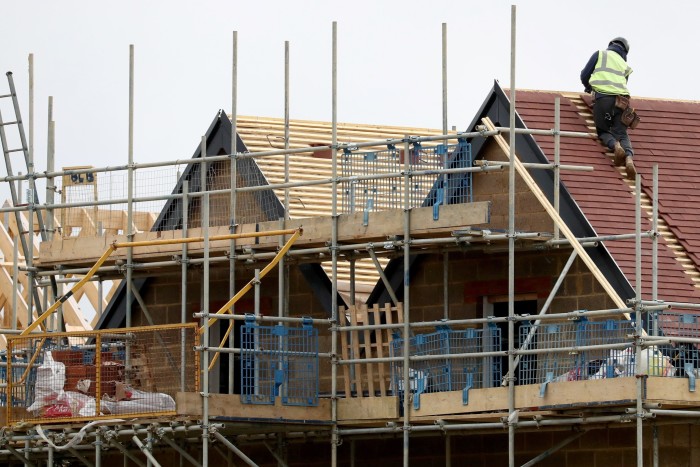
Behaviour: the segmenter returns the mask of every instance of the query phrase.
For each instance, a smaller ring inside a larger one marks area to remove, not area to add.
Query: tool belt
[[[627,109],[629,107],[630,101],[629,97],[628,96],[620,95],[616,95],[615,98],[615,107],[623,111]]]
[[[641,120],[640,116],[636,112],[634,108],[629,107],[623,111],[621,118],[623,124],[631,129],[635,129]]]
[[[621,120],[623,124],[631,129],[635,129],[641,120],[635,109],[630,106],[630,100],[628,96],[617,95],[615,102],[615,107],[622,110]]]

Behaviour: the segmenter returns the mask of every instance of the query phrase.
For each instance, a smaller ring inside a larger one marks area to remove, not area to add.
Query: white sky
[[[605,47],[611,38],[623,34],[631,43],[629,62],[634,69],[629,85],[634,96],[698,100],[696,52],[700,3],[687,1],[540,1],[354,0],[350,1],[124,0],[112,2],[80,0],[0,0],[0,72],[13,71],[21,101],[24,121],[28,126],[28,53],[35,54],[35,159],[38,172],[45,170],[48,96],[54,96],[54,119],[56,123],[56,166],[89,165],[99,166],[127,164],[129,44],[135,45],[135,162],[190,158],[218,109],[231,110],[232,31],[238,31],[238,114],[284,117],[284,40],[290,41],[291,119],[331,120],[331,21],[338,21],[338,121],[439,128],[441,124],[441,24],[448,23],[448,105],[450,126],[467,127],[495,79],[509,87],[511,4],[517,4],[517,52],[516,83],[519,88],[570,91],[580,91],[579,72],[594,50]],[[0,107],[6,120],[10,119],[6,98]],[[0,95],[8,90],[4,74],[0,78]]]

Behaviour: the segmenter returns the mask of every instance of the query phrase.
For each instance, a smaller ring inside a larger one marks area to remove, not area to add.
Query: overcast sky
[[[35,85],[35,159],[38,172],[46,169],[47,98],[54,95],[54,118],[56,122],[56,166],[89,165],[99,166],[127,164],[129,44],[135,45],[135,162],[189,158],[219,109],[231,110],[232,31],[238,31],[238,114],[283,118],[284,112],[284,41],[290,41],[291,119],[331,120],[331,22],[338,21],[338,121],[437,128],[442,125],[441,76],[441,27],[448,23],[448,100],[449,124],[461,129],[468,125],[496,78],[505,87],[510,86],[510,52],[511,4],[517,5],[516,86],[526,89],[581,91],[579,72],[592,53],[616,36],[624,35],[632,45],[628,63],[635,69],[630,81],[631,93],[638,96],[690,100],[698,100],[696,49],[700,3],[687,1],[538,1],[354,0],[350,1],[122,0],[113,2],[80,0],[0,0],[0,70],[13,71],[26,125],[28,118],[28,54],[34,53]],[[8,99],[0,105],[5,120],[9,120]],[[0,95],[8,90],[4,74],[0,83]]]

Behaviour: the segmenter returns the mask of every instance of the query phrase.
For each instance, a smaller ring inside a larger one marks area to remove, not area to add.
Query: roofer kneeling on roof
[[[627,82],[632,70],[627,64],[626,60],[629,49],[629,42],[624,37],[617,37],[611,40],[606,50],[601,50],[593,54],[581,72],[581,80],[587,93],[592,91],[593,99],[593,112],[597,133],[602,143],[614,152],[614,166],[625,166],[628,178],[634,179],[636,171],[633,161],[634,152],[627,133],[627,126],[635,128],[640,119],[631,107]]]

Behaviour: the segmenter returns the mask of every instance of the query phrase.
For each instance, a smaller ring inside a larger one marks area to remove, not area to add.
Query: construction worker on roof
[[[607,49],[598,51],[593,54],[581,72],[580,78],[586,93],[592,93],[594,103],[593,108],[594,120],[598,136],[603,144],[614,152],[614,166],[625,166],[628,178],[634,179],[636,171],[633,161],[634,152],[629,139],[626,126],[622,120],[622,115],[629,106],[629,92],[627,88],[627,82],[632,70],[626,63],[629,47],[628,41],[624,37],[616,37],[610,41]]]

